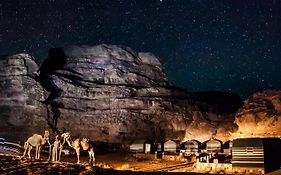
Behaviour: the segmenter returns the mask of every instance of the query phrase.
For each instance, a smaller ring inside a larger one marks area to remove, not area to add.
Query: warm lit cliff
[[[264,90],[266,91],[257,92],[244,101],[243,107],[237,112],[236,116],[235,123],[239,126],[237,131],[233,135],[234,138],[241,137],[281,137],[281,90]]]

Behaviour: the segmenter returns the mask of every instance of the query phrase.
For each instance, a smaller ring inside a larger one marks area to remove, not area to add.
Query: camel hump
[[[30,143],[38,142],[42,140],[43,139],[41,135],[37,134],[32,135],[34,136],[29,137],[27,141]]]
[[[42,136],[38,134],[35,134],[31,137],[42,138]]]

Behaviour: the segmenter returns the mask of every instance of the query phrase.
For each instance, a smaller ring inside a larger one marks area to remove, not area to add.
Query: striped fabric
[[[232,166],[235,167],[240,167],[259,168],[263,168],[264,166],[264,153],[263,144],[261,140],[259,139],[238,139],[233,141],[232,154]]]

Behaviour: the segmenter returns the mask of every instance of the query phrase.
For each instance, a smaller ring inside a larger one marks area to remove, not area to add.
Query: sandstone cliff
[[[38,82],[34,80],[33,76],[33,72],[37,70],[38,68],[37,64],[35,63],[34,58],[27,54],[18,54],[10,56],[2,56],[0,59],[0,137],[6,137],[18,139],[24,137],[29,134],[35,132],[43,132],[44,128],[48,127],[46,119],[46,108],[37,100],[43,100],[45,97],[45,91]]]
[[[22,135],[36,131],[41,131],[45,126],[55,131],[69,131],[76,136],[86,136],[93,140],[109,142],[123,142],[138,139],[197,139],[201,141],[205,141],[213,136],[219,139],[227,140],[231,133],[237,129],[234,123],[234,115],[240,106],[240,100],[238,96],[232,94],[212,92],[208,93],[190,93],[182,89],[170,87],[162,66],[158,59],[152,53],[137,53],[127,47],[111,45],[100,45],[92,47],[84,46],[78,46],[50,49],[49,55],[40,68],[40,76],[38,80],[31,77],[28,72],[33,72],[38,68],[30,56],[24,54],[5,57],[0,64],[2,74],[1,83],[1,97],[2,110],[7,106],[6,113],[1,113],[1,124],[6,127],[15,128],[19,131],[25,131]],[[55,99],[50,100],[46,106],[39,101],[46,99],[46,92],[54,93],[60,90]],[[5,95],[11,90],[16,91],[11,93],[13,98],[23,98],[26,99],[16,103],[10,98]],[[16,62],[17,75],[8,67],[14,67],[10,60]],[[6,79],[12,82],[17,81],[16,84],[7,85],[2,83]],[[2,129],[0,134],[9,136],[14,134],[8,133],[6,129]],[[206,100],[213,96],[224,97],[219,100]],[[23,60],[27,60],[35,66],[31,69]]]
[[[244,101],[243,107],[237,112],[235,122],[238,126],[238,130],[233,135],[234,139],[236,137],[281,137],[281,90],[265,90],[267,91],[257,92]]]

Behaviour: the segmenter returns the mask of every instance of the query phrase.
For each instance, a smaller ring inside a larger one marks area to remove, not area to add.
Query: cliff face
[[[30,55],[26,54],[11,55],[13,56],[2,57],[0,60],[0,137],[4,137],[7,136],[13,139],[14,138],[18,139],[24,137],[28,134],[39,131],[43,131],[47,127],[47,123],[45,118],[46,114],[43,105],[37,100],[43,100],[44,98],[45,91],[38,82],[35,81],[31,74],[39,68]]]
[[[233,137],[281,137],[281,90],[267,90],[260,92],[255,93],[244,101],[243,107],[237,112],[235,122],[238,126],[238,130],[233,135]]]
[[[39,120],[43,122],[33,122],[32,129],[28,131],[29,125],[18,129],[30,134],[34,131],[41,131],[44,126],[55,131],[69,131],[76,136],[85,136],[97,141],[114,142],[121,142],[139,139],[196,139],[204,141],[214,136],[225,141],[236,128],[234,121],[234,112],[239,109],[240,102],[237,96],[223,93],[223,101],[205,101],[206,94],[191,94],[182,89],[170,87],[162,66],[158,59],[152,53],[136,53],[129,48],[111,45],[99,45],[94,47],[82,46],[75,46],[63,48],[50,49],[49,56],[41,66],[38,82],[28,75],[20,76],[19,86],[25,85],[18,96],[22,97],[27,96],[32,106],[32,110],[27,116],[23,113],[14,111],[16,116],[20,116],[25,120],[32,118],[32,121]],[[17,89],[17,85],[2,85],[1,94],[6,94],[7,89]],[[46,90],[51,93],[54,98],[48,99],[46,106],[37,101],[46,99]],[[4,60],[27,60],[26,55],[21,58],[14,56],[5,58]],[[3,74],[11,74],[9,69],[4,68],[6,63],[2,62],[1,67]],[[31,105],[23,101],[19,107],[23,111]],[[5,114],[6,118],[1,117],[1,121],[7,119],[14,121],[11,114]],[[6,76],[13,81],[17,76]],[[7,112],[16,105],[11,104]],[[5,130],[3,135],[9,135]],[[32,71],[37,69],[36,64]],[[23,62],[19,67],[24,67]],[[16,124],[10,125],[17,128]],[[32,59],[27,59],[34,63]],[[6,98],[1,96],[1,100]]]

